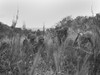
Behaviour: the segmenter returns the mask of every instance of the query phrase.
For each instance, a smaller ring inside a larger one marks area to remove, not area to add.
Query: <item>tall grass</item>
[[[28,30],[22,33],[13,32],[15,28],[15,26],[12,30],[12,35],[11,33],[10,38],[8,35],[4,35],[6,36],[0,40],[0,74],[3,75],[91,75],[96,74],[94,71],[95,61],[97,64],[97,60],[96,62],[95,59],[98,55],[100,53],[99,51],[100,43],[99,45],[100,39],[100,32],[98,26],[93,26],[91,21],[89,21],[93,19],[93,17],[87,18],[83,17],[79,17],[74,20],[72,19],[67,20],[69,21],[64,22],[66,19],[61,22],[62,26],[60,27],[58,26],[57,28],[53,29],[52,28],[50,32],[44,32],[40,31],[37,33],[32,33],[32,31],[28,31]],[[91,46],[86,43],[90,41],[88,41],[84,40],[84,38],[82,43],[81,37],[83,37],[83,35],[86,39],[87,37],[92,38],[92,41],[93,45]],[[87,19],[91,19],[88,21],[87,23]],[[91,22],[90,25],[89,24],[88,26],[89,22]],[[91,31],[94,33],[89,33]],[[65,25],[63,24],[66,23]],[[80,34],[79,36],[77,35]],[[67,25],[69,26],[66,26]],[[96,29],[93,29],[94,28]]]

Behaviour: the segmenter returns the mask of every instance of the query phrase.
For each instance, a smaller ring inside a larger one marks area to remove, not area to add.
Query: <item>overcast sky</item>
[[[91,12],[91,6],[93,1],[93,9],[94,13],[99,13],[100,11],[100,0],[92,0],[94,1],[90,0],[0,0],[0,21],[11,26],[12,20],[14,18],[15,18],[17,7],[18,5],[19,9],[19,18],[18,22],[17,27],[22,27],[23,23],[26,23],[26,27],[31,28],[41,28],[44,23],[46,27],[51,27],[61,20],[62,19],[67,16],[71,15],[73,17],[84,15],[82,16],[88,16],[86,15],[90,16],[92,15]]]

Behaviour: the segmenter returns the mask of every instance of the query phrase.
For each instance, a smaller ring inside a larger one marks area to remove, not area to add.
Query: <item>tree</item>
[[[19,9],[17,9],[16,19],[15,20],[13,19],[11,28],[15,28],[18,21],[19,15]]]

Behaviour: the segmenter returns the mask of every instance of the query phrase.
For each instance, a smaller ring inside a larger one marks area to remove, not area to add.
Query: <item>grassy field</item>
[[[0,23],[0,75],[100,75],[100,31],[100,16],[98,13],[96,16],[92,17],[87,17],[79,16],[74,19],[70,18],[72,17],[67,17],[65,18],[56,25],[55,28],[52,28],[46,29],[43,31],[37,30],[39,31],[34,31],[26,29],[24,29],[13,27],[13,28],[6,25],[2,23]]]

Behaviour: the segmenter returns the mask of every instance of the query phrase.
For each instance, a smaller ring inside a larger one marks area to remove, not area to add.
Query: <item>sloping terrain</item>
[[[39,31],[35,31],[27,30],[28,29],[23,30],[20,28],[12,28],[2,23],[0,23],[0,75],[100,75],[100,16],[98,13],[96,16],[92,17],[87,17],[79,16],[74,19],[73,20],[70,16],[65,18],[56,25],[55,28],[51,28],[43,31],[37,30]]]

